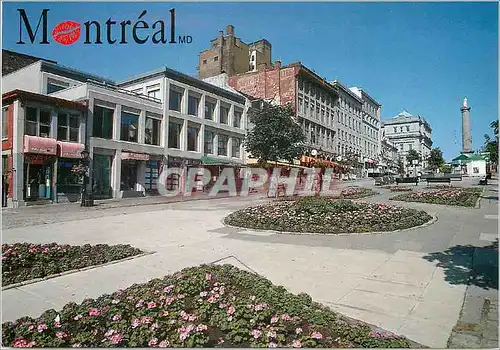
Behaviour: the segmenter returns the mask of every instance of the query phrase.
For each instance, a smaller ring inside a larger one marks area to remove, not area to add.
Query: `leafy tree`
[[[497,120],[490,123],[490,126],[493,130],[494,136],[495,138],[493,139],[487,134],[484,135],[485,139],[485,143],[483,149],[484,152],[489,152],[490,154],[490,161],[495,164],[498,164],[498,159],[499,161],[498,154],[498,120]]]
[[[427,160],[428,162],[428,168],[433,171],[435,171],[445,164],[443,157],[442,152],[439,148],[433,148],[430,152]]]
[[[263,163],[268,161],[275,162],[282,160],[292,161],[303,153],[303,143],[305,139],[302,129],[294,120],[294,111],[288,106],[273,105],[264,101],[262,108],[251,110],[250,115],[250,122],[254,127],[249,131],[245,140],[245,144],[246,150]]]
[[[406,159],[409,164],[412,165],[414,159],[415,160],[420,160],[421,158],[420,154],[416,151],[417,150],[412,149],[410,150],[409,150],[406,156]]]
[[[404,175],[405,171],[404,167],[404,163],[402,159],[400,158],[399,157],[397,164],[398,172],[400,175]]]
[[[446,164],[442,164],[444,165],[441,165],[439,169],[440,169],[440,172],[445,173],[450,173],[452,172],[452,168],[451,165]]]

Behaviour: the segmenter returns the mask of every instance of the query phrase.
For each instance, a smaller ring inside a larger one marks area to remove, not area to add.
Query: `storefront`
[[[85,147],[83,144],[58,141],[57,144],[57,153],[59,157],[57,161],[56,185],[55,190],[56,198],[56,202],[75,202],[81,200],[80,196],[83,184],[81,178],[72,171],[73,167],[79,165],[82,159],[81,153]]]
[[[54,167],[57,157],[57,142],[55,139],[32,136],[25,135],[23,147],[24,157],[24,185],[23,198],[25,201],[50,200],[54,200]]]
[[[146,189],[145,185],[146,172],[147,166],[146,162],[150,162],[151,158],[149,154],[145,154],[128,152],[122,152],[121,156],[120,191],[122,192],[121,197],[124,198],[141,196],[145,196]]]
[[[93,191],[94,199],[108,199],[112,198],[111,175],[111,170],[112,166],[113,156],[110,155],[94,153],[92,161],[93,165],[92,170],[92,187]]]
[[[158,186],[158,179],[162,169],[163,163],[163,156],[151,156],[150,160],[146,162],[145,177],[145,184],[144,184],[146,195],[159,195]]]

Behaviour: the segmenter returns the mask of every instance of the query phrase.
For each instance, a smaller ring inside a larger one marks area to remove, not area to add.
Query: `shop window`
[[[121,117],[121,126],[120,139],[124,141],[134,142],[138,142],[138,125],[139,115],[125,112],[122,112]]]
[[[198,97],[191,95],[189,95],[188,100],[188,113],[189,115],[198,116],[198,112],[200,99]]]
[[[182,127],[182,125],[171,121],[169,123],[168,144],[168,148],[171,148],[180,149],[180,138]]]
[[[61,186],[67,186],[71,185],[76,186],[76,185],[81,186],[79,176],[75,175],[72,171],[73,166],[78,165],[80,161],[79,159],[60,158],[58,162],[57,179],[58,192],[63,192]],[[67,191],[70,189],[64,189]]]
[[[233,127],[240,128],[241,126],[241,122],[242,112],[239,110],[235,109],[233,115]]]
[[[228,124],[229,108],[221,105],[220,108],[220,123],[223,124]]]
[[[157,193],[158,191],[158,185],[159,167],[160,163],[157,161],[148,161],[146,165],[145,180],[145,189],[146,193]]]
[[[219,135],[218,140],[218,155],[227,156],[228,136],[224,135]]]
[[[137,182],[137,171],[138,165],[137,161],[122,161],[121,166],[121,178],[120,191],[135,191]]]
[[[146,144],[155,145],[160,145],[161,124],[161,120],[159,119],[148,116],[146,116],[145,125],[145,142]]]
[[[182,97],[183,93],[180,89],[177,89],[172,86],[170,87],[169,98],[169,109],[172,110],[180,112],[181,110]]]
[[[4,139],[8,137],[8,132],[7,134],[8,126],[8,108],[3,108],[2,111],[2,139]]]
[[[236,138],[233,138],[232,141],[232,157],[240,158],[240,152],[241,140]]]
[[[205,119],[213,120],[214,118],[215,106],[217,105],[213,102],[209,101],[205,101]]]
[[[199,130],[198,128],[193,126],[189,126],[188,129],[188,141],[187,150],[190,151],[198,151],[198,136]]]
[[[113,127],[113,118],[114,110],[105,107],[95,106],[93,114],[93,135],[91,136],[98,137],[108,139],[112,139]]]
[[[213,154],[213,148],[214,138],[215,134],[211,131],[207,130],[205,130],[204,135],[204,153],[207,154]]]
[[[79,130],[80,125],[79,121],[79,117],[76,115],[72,115],[65,113],[58,113],[57,126],[57,139],[63,141],[78,142]]]
[[[111,171],[112,157],[104,155],[94,154],[93,161],[93,192],[96,199],[103,199],[112,197],[111,192]]]

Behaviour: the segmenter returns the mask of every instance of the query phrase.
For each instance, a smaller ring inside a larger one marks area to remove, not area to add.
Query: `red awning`
[[[144,154],[128,152],[122,152],[121,155],[121,159],[124,160],[133,160],[146,161],[150,160],[150,155],[148,154]]]
[[[57,151],[57,140],[50,138],[46,138],[34,136],[24,135],[24,147],[23,149],[24,153],[32,153],[52,155],[56,155]]]
[[[57,141],[58,155],[63,158],[82,158],[81,153],[85,148],[84,144],[67,142]]]

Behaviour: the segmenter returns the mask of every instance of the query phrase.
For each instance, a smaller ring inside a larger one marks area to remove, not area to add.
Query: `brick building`
[[[218,75],[226,72],[230,76],[247,72],[248,71],[256,71],[259,65],[271,66],[271,43],[264,39],[248,44],[244,43],[241,39],[235,36],[234,27],[231,25],[227,25],[225,34],[220,30],[218,37],[211,41],[211,47],[199,54],[198,75],[201,79]]]

